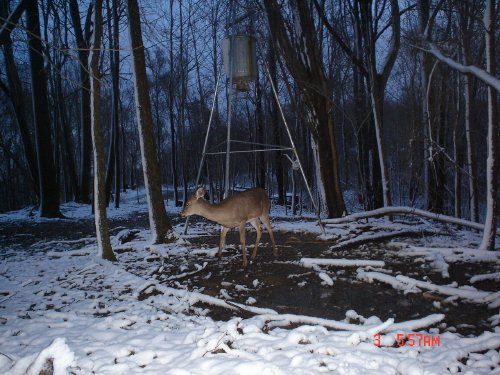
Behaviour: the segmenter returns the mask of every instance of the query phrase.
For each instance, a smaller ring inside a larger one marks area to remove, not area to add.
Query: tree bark
[[[3,50],[5,61],[5,65],[7,76],[7,81],[9,92],[8,96],[13,106],[19,130],[30,175],[30,180],[33,190],[39,199],[39,181],[37,160],[29,129],[28,121],[26,117],[28,110],[27,106],[25,102],[21,83],[15,63],[11,39],[10,35],[6,35],[4,41]],[[0,15],[6,20],[8,9],[8,1],[3,1],[0,7]]]
[[[90,82],[91,94],[91,133],[93,148],[94,170],[94,196],[95,220],[98,248],[98,254],[104,259],[112,261],[117,260],[113,252],[109,236],[109,229],[106,214],[105,164],[104,161],[104,148],[102,139],[101,124],[100,122],[101,114],[100,81],[99,70],[99,57],[101,45],[102,31],[102,0],[94,0],[94,27],[93,40],[89,56],[89,70],[92,75]]]
[[[471,126],[473,91],[472,82],[473,78],[466,73],[463,77],[464,81],[464,89],[463,93],[464,101],[464,120],[466,140],[466,147],[469,193],[470,220],[478,222],[479,218],[478,203],[477,186],[476,165],[475,156],[473,152]],[[470,35],[474,24],[474,19],[470,7],[474,4],[467,2],[460,2],[460,27],[462,35],[462,57],[464,65],[469,65],[471,58],[470,47],[471,39]]]
[[[90,13],[92,4],[90,4],[87,16],[87,21],[85,27],[85,36],[82,29],[79,10],[77,0],[70,0],[69,4],[70,8],[70,12],[74,28],[78,51],[80,82],[80,115],[81,137],[80,172],[80,194],[77,200],[83,203],[91,203],[90,196],[90,179],[92,144],[91,135],[90,102],[90,78],[87,70],[88,50],[88,44],[86,39],[90,31]]]
[[[110,145],[106,173],[106,201],[108,205],[114,179],[114,204],[115,208],[119,208],[120,196],[120,172],[119,168],[120,164],[120,134],[119,111],[119,102],[120,98],[119,83],[119,28],[118,7],[117,0],[113,0],[110,9],[109,4],[109,0],[107,0],[109,45],[111,46],[109,53],[112,84],[112,113]]]
[[[330,115],[329,91],[327,86],[322,59],[317,45],[316,32],[310,10],[305,2],[297,1],[292,2],[295,30],[291,29],[291,24],[285,22],[279,6],[276,0],[264,0],[264,4],[268,17],[268,21],[273,40],[280,49],[289,70],[300,90],[308,120],[308,124],[314,142],[317,148],[317,167],[320,178],[319,192],[323,192],[328,217],[340,217],[345,211],[345,206],[340,185],[340,174],[334,128],[334,122]],[[295,32],[291,37],[286,31]]]
[[[284,182],[283,156],[281,152],[275,152],[275,171],[278,193],[278,199],[277,204],[282,205],[286,204]],[[270,103],[269,104],[270,111],[269,111],[271,122],[271,126],[274,130],[274,145],[281,145],[281,128],[278,104],[274,96],[271,92],[269,97]],[[268,55],[270,79],[272,79],[275,87],[278,87],[277,82],[277,71],[276,56],[271,39],[269,42],[269,48]]]
[[[165,243],[174,240],[171,224],[166,212],[163,200],[158,162],[154,141],[153,125],[146,70],[144,47],[142,39],[142,35],[139,10],[137,0],[127,0],[129,32],[132,54],[134,89],[136,105],[136,111],[140,142],[145,187],[149,210],[149,218],[153,243]]]
[[[495,250],[496,225],[497,221],[496,212],[496,205],[499,203],[495,200],[498,187],[495,181],[498,172],[497,149],[498,135],[497,100],[497,93],[493,87],[488,86],[488,152],[486,173],[487,183],[486,202],[487,206],[486,210],[485,227],[482,240],[479,249],[487,250]],[[495,28],[496,13],[495,0],[487,0],[484,18],[486,49],[486,69],[489,74],[496,77],[496,59],[495,51],[496,47]]]
[[[40,200],[39,212],[41,217],[61,217],[62,215],[59,209],[59,187],[57,184],[56,172],[53,155],[54,150],[51,137],[52,132],[49,115],[49,110],[47,98],[47,79],[44,68],[44,64],[43,51],[41,42],[39,14],[37,2],[28,2],[26,6],[26,25],[28,33],[27,37],[29,49],[30,69],[31,77],[33,110],[35,129],[38,168],[39,172]]]
[[[368,60],[368,69],[369,75],[371,100],[380,166],[380,173],[384,206],[390,206],[392,202],[390,187],[390,180],[385,158],[385,151],[383,143],[383,111],[385,91],[388,79],[394,65],[399,50],[400,40],[400,25],[399,6],[397,0],[390,0],[391,12],[391,21],[392,33],[387,55],[386,55],[380,74],[377,69],[377,53],[376,46],[378,30],[374,21],[371,1],[361,1],[361,21],[364,35],[365,35]]]
[[[175,207],[179,205],[178,190],[177,158],[176,132],[174,120],[175,120],[174,107],[175,98],[174,79],[175,70],[174,67],[174,50],[173,41],[174,27],[173,4],[173,0],[170,0],[170,27],[169,40],[170,44],[169,53],[169,60],[170,67],[168,88],[169,98],[169,115],[170,129],[171,151],[171,169],[174,200]]]

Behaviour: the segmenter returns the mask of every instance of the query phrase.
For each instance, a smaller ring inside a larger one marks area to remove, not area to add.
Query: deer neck
[[[199,205],[198,214],[204,217],[209,220],[216,222],[223,225],[226,220],[228,212],[219,205],[221,204],[211,204],[205,200],[200,200]]]

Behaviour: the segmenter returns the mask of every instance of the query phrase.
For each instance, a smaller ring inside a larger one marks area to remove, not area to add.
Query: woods
[[[310,374],[314,373],[385,374],[497,373],[500,366],[500,272],[499,62],[500,1],[493,0],[0,0],[0,338],[0,374]]]
[[[217,80],[222,68],[222,40],[228,33],[253,35],[257,41],[257,80],[229,103],[229,79],[222,73],[221,85],[227,91],[215,100],[209,144],[210,152],[201,170],[201,183],[209,187],[212,202],[220,199],[225,188],[235,191],[255,186],[265,187],[274,204],[288,205],[292,213],[315,210],[299,174],[293,175],[291,152],[250,152],[262,144],[289,145],[270,84],[273,80],[307,178],[324,217],[335,218],[355,212],[393,206],[407,206],[485,224],[482,249],[494,249],[499,210],[498,125],[498,92],[500,85],[496,65],[498,58],[499,2],[493,1],[374,1],[344,0],[336,2],[288,0],[222,1],[160,1],[142,2],[117,0],[95,1],[27,1],[1,0],[0,113],[2,128],[0,143],[0,213],[31,205],[44,217],[60,217],[59,204],[68,201],[97,202],[97,191],[92,179],[103,171],[104,204],[120,207],[120,192],[146,187],[154,242],[171,240],[171,224],[164,207],[163,198],[182,206],[194,188]],[[234,144],[229,176],[225,176],[224,143],[230,104],[232,115],[231,139],[248,141],[248,145]],[[99,121],[102,134],[102,171],[92,153],[93,121]],[[102,7],[102,48],[93,47],[99,26],[92,19]],[[100,84],[101,113],[92,119],[96,83]],[[89,58],[99,59],[90,69]],[[162,184],[168,193],[162,197]]]

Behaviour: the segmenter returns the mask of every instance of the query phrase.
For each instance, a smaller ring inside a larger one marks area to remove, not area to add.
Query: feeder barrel
[[[257,66],[256,65],[256,59],[255,40],[252,36],[246,35],[237,35],[226,37],[223,42],[223,56],[225,72],[228,79],[231,75],[231,59],[233,60],[232,73],[233,82],[237,85],[247,83],[256,79]]]

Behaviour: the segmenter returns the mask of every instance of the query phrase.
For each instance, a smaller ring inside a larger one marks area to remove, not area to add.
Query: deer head
[[[195,214],[199,214],[198,210],[197,209],[199,206],[199,200],[205,201],[204,197],[206,193],[206,189],[203,187],[199,187],[195,192],[187,201],[185,206],[180,215],[184,218]]]

